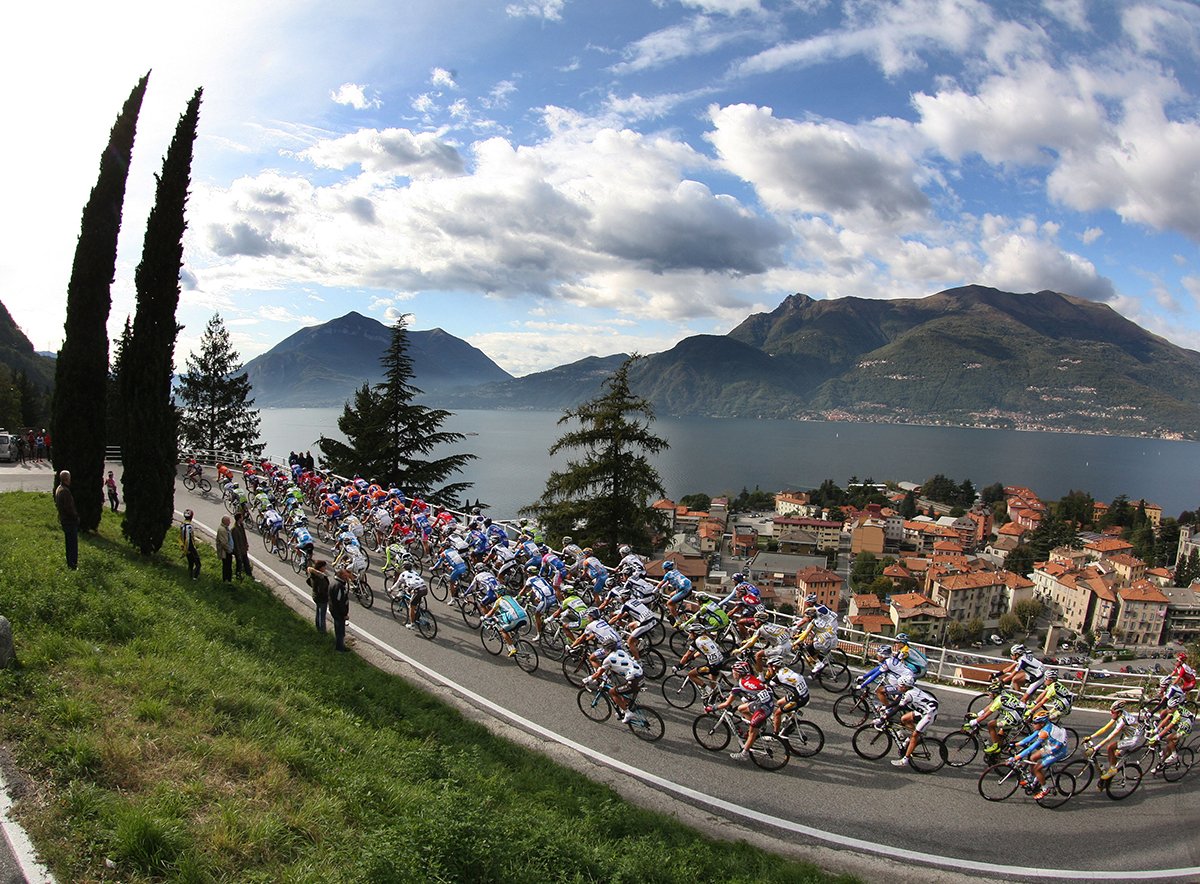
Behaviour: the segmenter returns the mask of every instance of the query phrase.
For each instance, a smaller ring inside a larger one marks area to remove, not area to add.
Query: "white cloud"
[[[1080,32],[1086,32],[1090,30],[1087,6],[1085,0],[1042,0],[1043,8],[1059,21]]]
[[[504,108],[508,106],[510,97],[517,92],[517,84],[511,80],[502,80],[495,85],[490,91],[487,99],[483,102],[485,107],[494,108]]]
[[[257,309],[257,316],[264,320],[287,323],[295,325],[306,326],[317,324],[320,320],[313,316],[297,314],[289,308],[281,305],[264,305]]]
[[[384,130],[362,129],[339,138],[321,140],[297,155],[321,168],[344,169],[352,165],[359,165],[364,171],[392,175],[420,176],[461,174],[465,167],[457,148],[431,133],[414,133],[406,129],[393,128]]]
[[[561,21],[566,0],[525,0],[525,2],[508,4],[505,8],[506,14],[511,17],[535,17],[553,21]]]
[[[1181,47],[1196,55],[1200,41],[1200,11],[1194,4],[1176,3],[1160,4],[1139,3],[1126,6],[1121,13],[1121,25],[1139,52],[1147,54],[1168,54],[1170,47]]]
[[[440,88],[449,89],[458,89],[455,73],[440,67],[435,67],[431,70],[429,80],[430,84]]]
[[[682,6],[697,9],[705,13],[731,16],[743,14],[760,14],[765,11],[760,0],[680,0]]]
[[[762,201],[777,212],[826,213],[840,223],[909,230],[924,225],[930,204],[916,181],[923,175],[901,142],[905,131],[884,125],[852,127],[835,122],[804,122],[775,118],[771,109],[746,104],[709,109],[713,128],[706,136],[713,144],[724,167],[754,185]]]
[[[1118,296],[1111,280],[1099,274],[1094,265],[1083,257],[1062,249],[1053,239],[1052,232],[1028,219],[1015,224],[1005,219],[990,215],[983,221],[981,246],[988,260],[981,272],[980,282],[1003,290],[1016,292],[1052,290],[1100,301],[1112,301]]]
[[[761,26],[734,25],[701,15],[648,34],[626,47],[622,53],[624,60],[612,66],[611,70],[621,75],[664,66],[677,60],[711,53],[732,42],[748,39],[760,40],[763,36]]]
[[[1200,276],[1185,276],[1181,278],[1181,283],[1192,299],[1196,308],[1200,310]]]
[[[621,353],[652,353],[667,350],[691,332],[681,329],[675,334],[654,336],[625,334],[593,325],[549,323],[525,323],[515,329],[472,335],[467,340],[512,374],[521,376],[577,361],[588,355],[606,356]]]
[[[1104,232],[1101,228],[1094,227],[1090,227],[1078,236],[1084,244],[1090,245],[1100,238]]]
[[[335,103],[352,107],[358,110],[362,110],[370,108],[378,108],[382,106],[382,100],[377,96],[367,99],[365,92],[366,86],[351,83],[344,83],[335,91],[331,93],[330,97]]]

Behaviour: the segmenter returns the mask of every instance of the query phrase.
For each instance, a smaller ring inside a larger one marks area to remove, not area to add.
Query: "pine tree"
[[[442,430],[450,412],[415,404],[411,401],[423,391],[412,384],[414,374],[407,333],[407,316],[401,316],[393,327],[389,346],[379,361],[385,369],[384,380],[372,389],[365,385],[356,392],[353,406],[348,402],[337,424],[350,444],[323,437],[319,442],[324,464],[337,473],[345,475],[359,474],[385,484],[394,482],[407,493],[444,506],[458,506],[460,494],[472,485],[467,482],[441,484],[476,456],[462,452],[430,460],[426,458],[436,447],[459,442],[465,438],[464,434]]]
[[[183,446],[193,448],[260,455],[264,446],[259,440],[260,413],[252,408],[251,386],[219,314],[214,314],[207,325],[200,344],[200,352],[188,358],[186,374],[180,379],[178,394],[181,403],[180,418],[180,435]]]
[[[669,448],[667,441],[650,432],[654,416],[650,401],[633,395],[627,375],[638,356],[633,356],[622,364],[603,384],[603,391],[595,398],[563,413],[559,425],[578,420],[580,429],[565,433],[549,449],[550,456],[566,450],[582,450],[583,459],[569,462],[564,470],[551,472],[540,500],[521,511],[536,517],[552,536],[571,534],[579,543],[604,544],[613,552],[623,542],[644,550],[648,548],[652,532],[658,528],[650,502],[665,495],[660,476],[647,457]]]
[[[171,394],[174,345],[178,330],[175,317],[179,297],[187,194],[202,91],[198,89],[188,104],[166,154],[145,233],[142,258],[135,272],[137,304],[130,340],[122,356],[125,366],[137,366],[137,371],[121,370],[120,383],[126,422],[123,483],[126,505],[123,533],[144,556],[158,550],[172,522],[177,452],[177,417]]]
[[[53,444],[52,454],[55,472],[65,469],[71,471],[81,529],[91,531],[98,527],[104,505],[100,489],[104,473],[108,349],[107,324],[111,303],[110,287],[114,278],[118,238],[127,179],[138,118],[149,74],[136,84],[118,116],[101,159],[98,179],[84,208],[81,227],[68,288],[64,340],[57,359],[51,425]]]
[[[121,394],[121,376],[126,361],[125,355],[128,350],[132,333],[132,324],[129,316],[127,316],[120,336],[114,344],[109,374],[107,410],[107,432],[106,437],[108,446],[123,447],[125,435],[125,411]]]

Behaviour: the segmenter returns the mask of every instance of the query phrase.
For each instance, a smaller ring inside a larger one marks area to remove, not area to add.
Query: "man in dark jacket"
[[[330,581],[326,572],[327,564],[325,560],[317,559],[307,569],[308,576],[306,582],[311,586],[311,595],[316,608],[315,615],[315,625],[317,630],[322,633],[326,633],[326,613],[329,605],[330,589]]]
[[[345,644],[345,635],[350,605],[350,592],[348,584],[352,577],[351,573],[345,569],[341,569],[336,574],[329,587],[329,612],[334,621],[335,643],[335,650],[341,652],[349,652]]]
[[[237,580],[241,580],[244,573],[247,578],[252,578],[252,570],[248,555],[249,543],[245,525],[245,514],[240,509],[235,515],[235,522],[231,532],[234,545],[234,556]]]
[[[54,494],[54,498],[60,522],[64,533],[66,562],[67,566],[70,570],[77,570],[79,517],[70,487],[71,475],[69,471],[63,469],[59,475],[59,485]]]

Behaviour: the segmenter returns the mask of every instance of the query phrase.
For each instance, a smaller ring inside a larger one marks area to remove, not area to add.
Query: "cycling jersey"
[[[1172,674],[1179,686],[1185,692],[1193,689],[1196,685],[1196,675],[1194,670],[1189,664],[1182,662],[1178,662]]]
[[[639,577],[645,574],[646,571],[644,561],[635,553],[630,553],[621,559],[616,569],[626,573],[633,577]]]
[[[561,618],[564,623],[569,626],[577,626],[583,623],[586,618],[586,613],[588,606],[578,595],[571,595],[562,601],[562,614]]]
[[[631,577],[625,584],[624,588],[632,592],[634,597],[644,602],[647,602],[657,597],[657,588],[642,577]]]
[[[756,676],[750,675],[744,677],[732,688],[732,692],[743,702],[749,704],[751,711],[764,711],[773,707],[775,702],[774,693]]]
[[[643,678],[644,673],[641,664],[623,649],[617,649],[606,655],[600,665],[611,677],[615,687],[621,687],[634,684]]]
[[[528,623],[528,616],[526,611],[512,595],[501,595],[498,601],[499,607],[497,612],[505,631],[511,631],[518,623]]]
[[[681,600],[691,592],[692,588],[692,581],[676,569],[664,573],[663,583],[667,584],[671,589],[673,593],[670,600],[674,603]]]
[[[293,530],[293,535],[298,545],[302,548],[310,548],[315,544],[306,526],[299,526]]]
[[[269,509],[263,514],[264,523],[272,532],[277,531],[283,526],[283,519],[275,509]]]
[[[411,571],[406,571],[401,574],[399,579],[409,593],[414,602],[427,593],[428,588],[425,580],[418,573]]]
[[[614,626],[602,619],[597,619],[587,625],[583,634],[601,645],[615,645],[619,647],[623,646],[620,634]]]
[[[684,623],[697,622],[702,623],[714,632],[723,631],[730,623],[729,615],[722,609],[712,602],[705,602],[692,618]]]
[[[705,660],[711,666],[716,666],[723,662],[724,658],[724,653],[719,645],[714,639],[709,636],[701,634],[692,639],[692,646]]]
[[[1044,676],[1044,665],[1041,661],[1036,659],[1032,654],[1026,653],[1015,660],[1016,672],[1024,671],[1031,682],[1041,680]]]
[[[532,576],[526,581],[525,588],[531,596],[535,612],[540,614],[557,607],[558,603],[556,594],[554,589],[547,580],[539,576]]]
[[[651,620],[656,621],[660,618],[639,599],[633,598],[623,603],[621,609],[621,615],[629,615],[641,625]]]
[[[797,699],[802,700],[808,697],[809,689],[806,681],[803,676],[786,667],[778,667],[771,679],[772,683],[796,693]]]

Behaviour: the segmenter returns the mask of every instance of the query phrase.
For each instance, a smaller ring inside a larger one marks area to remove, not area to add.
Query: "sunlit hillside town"
[[[912,482],[875,486],[888,503],[830,508],[816,504],[809,493],[786,491],[775,494],[773,511],[731,513],[729,498],[715,497],[703,512],[664,498],[652,504],[667,524],[663,554],[650,564],[651,575],[661,576],[663,562],[669,560],[697,585],[719,586],[739,572],[760,587],[770,605],[790,614],[810,592],[842,615],[850,626],[882,638],[904,631],[915,640],[957,646],[1006,643],[1010,637],[1036,638],[1047,652],[1062,645],[1125,648],[1152,655],[1155,647],[1200,638],[1200,533],[1189,514],[1165,520],[1160,507],[1148,501],[1091,502],[1087,520],[1063,521],[1031,488],[997,485],[990,503],[978,496],[968,509],[926,499]],[[1046,525],[1056,521],[1067,538],[1034,561],[1028,554],[1046,541]],[[1179,563],[1176,567],[1156,566],[1137,555],[1130,538],[1155,551],[1149,556]],[[905,497],[919,512],[905,518]]]

